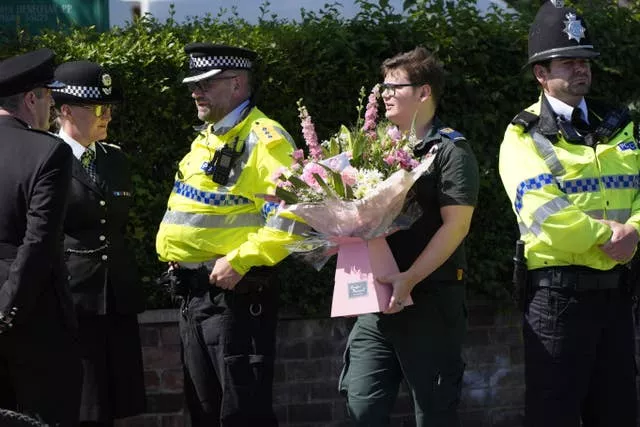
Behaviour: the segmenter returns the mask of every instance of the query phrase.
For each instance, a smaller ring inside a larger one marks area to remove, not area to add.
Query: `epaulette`
[[[539,120],[539,116],[525,110],[524,110],[519,113],[512,119],[511,124],[522,126],[527,133],[535,123]]]
[[[253,123],[252,130],[258,138],[258,140],[265,144],[268,147],[272,145],[280,142],[286,139],[278,129],[269,121],[258,120]]]
[[[465,140],[467,139],[459,132],[453,129],[448,127],[445,127],[438,130],[439,134],[455,142]]]

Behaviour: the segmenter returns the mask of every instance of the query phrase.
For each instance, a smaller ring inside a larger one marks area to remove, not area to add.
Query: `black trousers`
[[[579,427],[581,419],[583,427],[635,427],[637,408],[636,385],[636,369],[634,355],[634,337],[631,297],[617,289],[579,291],[546,287],[538,287],[534,285],[533,291],[525,311],[523,327],[525,354],[525,427]]]
[[[42,294],[33,312],[33,319],[0,335],[0,407],[27,414],[44,422],[51,427],[75,427],[78,423],[82,378],[82,367],[77,336],[77,331],[70,330],[63,323],[63,317],[56,298],[51,289],[46,289]]]
[[[238,283],[235,291],[223,291],[206,283],[190,292],[183,302],[179,324],[185,377],[185,394],[191,418],[192,427],[245,427],[249,426],[276,427],[278,423],[272,408],[272,388],[275,351],[275,333],[277,318],[277,293],[272,278],[254,277],[251,272]],[[254,283],[263,279],[262,290],[258,292]],[[249,281],[253,291],[245,293]]]

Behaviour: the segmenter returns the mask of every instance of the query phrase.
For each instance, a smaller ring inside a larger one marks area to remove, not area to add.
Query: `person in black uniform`
[[[119,147],[102,142],[106,137],[113,104],[121,100],[120,94],[113,88],[111,75],[98,64],[87,61],[76,61],[61,64],[55,71],[56,79],[66,84],[65,88],[53,90],[60,136],[74,152],[70,199],[64,226],[64,242],[65,256],[74,303],[78,317],[84,374],[80,420],[82,426],[112,426],[114,419],[131,416],[143,412],[145,407],[145,394],[140,340],[137,315],[144,307],[142,293],[132,252],[125,241],[132,191],[129,161]]]
[[[465,284],[466,259],[464,245],[478,196],[479,186],[478,165],[470,145],[462,134],[443,125],[436,114],[438,104],[444,93],[444,68],[435,56],[422,46],[383,61],[381,69],[385,81],[379,86],[386,111],[386,117],[404,133],[415,132],[420,141],[414,149],[415,155],[424,160],[427,155],[435,155],[433,163],[411,188],[424,213],[408,230],[399,231],[386,238],[401,273],[375,279],[393,286],[393,293],[386,312],[360,315],[350,333],[339,388],[347,397],[349,415],[357,426],[388,426],[400,383],[404,378],[414,400],[416,427],[455,427],[461,425],[457,411],[464,368],[461,352],[466,331]],[[413,298],[414,305],[405,306],[409,295]]]
[[[70,148],[59,139],[47,133],[52,103],[51,88],[64,86],[54,80],[54,53],[48,49],[41,49],[7,59],[0,63],[0,201],[0,407],[18,410],[38,418],[52,426],[76,426],[78,414],[82,371],[77,342],[77,325],[64,269],[62,241],[62,227],[70,186],[72,154]]]

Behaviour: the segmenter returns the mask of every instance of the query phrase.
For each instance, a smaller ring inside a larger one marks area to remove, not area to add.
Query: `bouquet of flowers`
[[[392,292],[389,286],[375,282],[375,277],[398,272],[397,266],[384,237],[400,229],[407,228],[423,214],[417,203],[409,203],[405,200],[412,185],[431,166],[437,146],[425,155],[422,162],[414,157],[413,150],[418,142],[414,132],[405,135],[391,123],[377,124],[379,88],[377,84],[369,94],[366,109],[362,105],[367,93],[362,89],[358,109],[358,120],[353,130],[343,126],[329,140],[319,143],[311,118],[305,106],[298,102],[303,136],[308,148],[308,156],[301,149],[294,152],[292,165],[276,172],[273,177],[276,182],[276,195],[281,201],[281,207],[304,219],[315,231],[288,248],[293,252],[300,254],[319,269],[338,248],[338,262],[332,309],[332,316],[355,314],[385,310]],[[343,296],[363,304],[342,304]]]

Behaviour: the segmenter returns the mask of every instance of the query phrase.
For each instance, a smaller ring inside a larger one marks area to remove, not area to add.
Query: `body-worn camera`
[[[221,185],[225,185],[228,183],[231,172],[236,161],[240,156],[244,149],[243,145],[240,150],[237,150],[239,139],[237,136],[231,145],[226,144],[216,150],[212,159],[209,163],[205,174],[211,175],[213,182]]]
[[[210,165],[212,180],[221,185],[226,185],[229,179],[230,174],[236,159],[240,155],[235,150],[225,145],[216,151]]]

